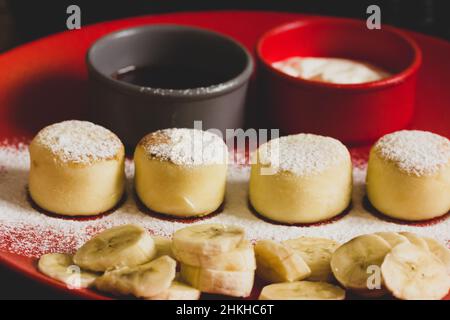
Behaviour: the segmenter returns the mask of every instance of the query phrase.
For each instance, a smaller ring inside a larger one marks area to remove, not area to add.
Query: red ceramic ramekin
[[[289,134],[302,132],[315,133],[334,137],[350,144],[370,142],[387,133],[401,129],[408,125],[413,115],[417,75],[421,62],[421,51],[415,42],[401,31],[393,27],[383,26],[381,30],[369,30],[364,21],[336,18],[310,18],[282,25],[267,32],[260,39],[257,45],[257,55],[260,67],[260,90],[270,124],[280,129],[282,133]],[[392,73],[391,77],[378,81],[359,84],[336,84],[302,79],[288,75],[274,68],[273,63],[293,56],[336,57],[367,61]]]

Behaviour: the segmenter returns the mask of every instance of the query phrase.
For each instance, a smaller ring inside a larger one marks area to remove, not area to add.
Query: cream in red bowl
[[[268,31],[259,40],[257,46],[257,55],[260,67],[260,84],[266,111],[272,126],[279,127],[284,134],[307,132],[331,136],[348,143],[358,143],[372,141],[387,133],[406,127],[412,118],[415,98],[417,73],[421,64],[421,51],[414,41],[401,31],[390,26],[382,26],[382,30],[368,30],[364,21],[336,18],[309,18],[285,24]],[[280,70],[273,64],[294,57],[339,58],[368,64],[389,75],[373,81],[358,83],[337,83],[315,79],[305,79]]]
[[[341,58],[319,57],[306,57],[294,56],[280,61],[274,62],[271,66],[289,75],[303,79],[329,83],[344,84],[355,84],[364,83],[381,80],[390,77],[390,73],[372,64],[362,61]]]

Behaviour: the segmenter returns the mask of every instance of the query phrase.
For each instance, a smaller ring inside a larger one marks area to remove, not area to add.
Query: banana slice
[[[173,247],[173,251],[176,259],[182,263],[193,266],[200,267],[207,269],[229,271],[251,271],[256,269],[256,263],[255,256],[252,244],[244,239],[234,250],[216,255],[210,255],[198,254],[176,249],[178,248]]]
[[[199,290],[192,287],[188,285],[178,281],[173,281],[170,287],[166,290],[157,295],[154,296],[148,299],[151,300],[199,300],[201,293]]]
[[[125,267],[106,272],[101,277],[97,278],[94,284],[98,290],[118,295],[133,295],[139,298],[150,298],[161,294],[170,288],[176,274],[176,261],[168,256],[162,256],[148,263],[142,265],[131,267]]]
[[[438,241],[432,238],[424,237],[423,239],[426,241],[430,251],[438,258],[443,262],[446,267],[447,271],[447,272],[450,276],[450,250],[445,246]]]
[[[450,288],[450,278],[444,265],[437,257],[427,250],[410,243],[404,243],[397,246],[386,256],[382,265],[381,270],[385,285],[392,294],[399,299],[412,300],[430,300],[441,299],[446,296]]]
[[[249,296],[252,290],[254,281],[254,271],[224,271],[207,269],[181,264],[180,273],[182,278],[189,284],[203,292],[209,293],[226,295],[236,297],[245,297]]]
[[[122,225],[124,226],[115,227],[102,232],[84,244],[76,253],[73,258],[75,263],[85,269],[95,271],[103,271],[115,268],[138,265],[149,261],[155,256],[156,252],[154,241],[144,228],[134,225]]]
[[[378,232],[374,234],[379,236],[388,242],[392,248],[399,244],[403,243],[407,243],[409,242],[408,238],[403,235],[400,234],[395,232]]]
[[[258,300],[345,300],[345,291],[341,288],[337,286],[324,282],[298,281],[297,282],[272,284],[264,287],[261,292]]]
[[[427,243],[423,238],[416,234],[409,232],[399,232],[399,234],[405,237],[409,240],[409,242],[426,250],[429,250],[428,244]]]
[[[386,293],[381,286],[380,290],[379,288],[369,289],[368,280],[371,275],[370,271],[372,267],[379,268],[383,262],[384,258],[390,251],[391,247],[387,241],[376,235],[372,234],[359,236],[340,246],[333,254],[331,260],[331,268],[334,275],[338,282],[346,288],[354,291],[359,294],[366,296],[380,296]]]
[[[256,243],[255,248],[255,253],[257,265],[256,274],[262,279],[270,283],[283,282],[290,282],[307,278],[311,274],[311,270],[300,255],[288,246],[271,240],[261,240]]]
[[[94,273],[83,271],[77,266],[73,262],[72,256],[66,254],[54,253],[42,255],[38,262],[38,268],[40,272],[52,278],[67,284],[69,288],[73,289],[86,288],[91,286],[94,282],[98,275]]]
[[[219,224],[200,224],[177,230],[173,236],[173,247],[177,250],[190,252],[196,254],[211,255],[219,254],[233,250],[239,245],[244,238],[245,233],[243,229],[235,226],[226,226]]]
[[[171,257],[175,259],[175,257],[172,251],[172,240],[168,238],[160,236],[152,236],[155,245],[156,253],[155,257],[154,258],[160,257],[166,255]]]
[[[330,263],[332,254],[339,246],[338,242],[328,239],[321,238],[299,237],[301,238],[292,239],[284,241],[283,244],[289,246],[301,256],[311,270],[311,275],[306,279],[314,281],[325,281],[333,279],[333,275],[331,270]]]

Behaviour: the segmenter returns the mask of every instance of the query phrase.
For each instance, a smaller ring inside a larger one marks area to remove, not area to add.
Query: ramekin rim
[[[98,80],[112,85],[118,89],[133,94],[141,94],[154,97],[184,99],[207,99],[225,94],[244,85],[252,75],[254,67],[254,62],[252,56],[245,46],[235,39],[227,35],[208,29],[188,25],[171,23],[159,23],[157,24],[146,24],[120,29],[104,35],[97,39],[88,49],[85,58],[88,71],[93,73]],[[133,34],[143,29],[153,29],[158,27],[177,28],[183,28],[219,37],[228,41],[234,45],[242,51],[246,58],[246,65],[239,74],[224,82],[214,85],[199,88],[181,89],[166,89],[140,86],[115,79],[99,71],[93,63],[91,58],[92,52],[98,43],[115,39],[117,37]]]
[[[341,90],[352,90],[359,89],[363,90],[380,89],[401,83],[417,72],[422,62],[422,51],[416,42],[402,30],[392,26],[383,26],[383,29],[388,31],[403,39],[411,47],[414,54],[412,63],[405,68],[400,72],[396,73],[389,77],[380,80],[355,84],[342,84],[311,80],[304,79],[290,75],[275,68],[266,60],[261,51],[263,43],[270,36],[309,24],[318,23],[324,23],[337,22],[354,25],[359,25],[365,22],[362,20],[346,18],[328,17],[310,17],[302,19],[291,21],[277,26],[267,31],[259,37],[256,47],[256,54],[257,58],[267,70],[295,84]]]

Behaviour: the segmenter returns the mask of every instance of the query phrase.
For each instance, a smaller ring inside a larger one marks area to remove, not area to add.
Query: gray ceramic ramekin
[[[217,33],[202,29],[178,25],[150,25],[127,29],[109,34],[96,41],[89,50],[86,57],[89,75],[92,120],[114,131],[130,149],[146,134],[159,129],[173,127],[194,127],[194,121],[202,121],[203,129],[215,128],[220,130],[241,128],[244,122],[245,104],[248,81],[252,73],[254,64],[250,54],[244,47],[232,39]],[[163,89],[155,87],[144,87],[112,78],[117,71],[129,66],[143,67],[144,66],[186,66],[192,69],[199,68],[219,73],[224,77],[222,82],[197,88],[185,89]]]

